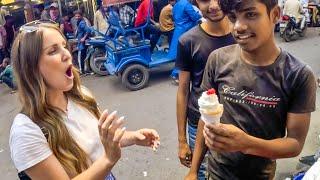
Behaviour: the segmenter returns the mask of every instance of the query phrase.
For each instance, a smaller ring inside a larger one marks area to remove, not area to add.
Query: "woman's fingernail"
[[[126,127],[124,127],[120,130],[125,131],[126,129]]]
[[[114,111],[110,114],[112,115],[116,115],[117,113],[117,111]]]
[[[123,116],[122,115],[119,119],[119,121],[122,120],[124,120],[125,117]]]

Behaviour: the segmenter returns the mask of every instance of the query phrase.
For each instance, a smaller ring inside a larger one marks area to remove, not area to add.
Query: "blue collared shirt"
[[[174,6],[172,12],[173,10],[173,19],[175,24],[175,28],[178,27],[182,28],[189,29],[197,24],[197,22],[201,19],[201,15],[196,11],[195,10],[192,5],[188,0],[178,0],[176,4]]]
[[[85,48],[85,44],[84,42],[82,43],[79,41],[86,35],[84,34],[91,33],[91,30],[87,25],[84,19],[83,19],[79,22],[78,26],[76,36],[78,40],[78,50],[83,50]]]

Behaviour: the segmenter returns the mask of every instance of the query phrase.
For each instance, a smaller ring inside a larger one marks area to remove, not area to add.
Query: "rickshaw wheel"
[[[149,74],[148,70],[145,66],[138,64],[132,64],[134,65],[130,65],[123,71],[122,76],[122,84],[128,88],[129,89],[133,91],[139,90],[143,88],[147,85],[149,78]]]

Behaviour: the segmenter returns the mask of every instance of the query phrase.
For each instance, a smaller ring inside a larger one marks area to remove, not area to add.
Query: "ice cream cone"
[[[216,123],[220,122],[220,119],[222,114],[220,115],[218,115],[214,116],[216,115],[205,114],[201,114],[201,120],[203,120],[206,124],[209,123]]]
[[[201,114],[201,119],[206,123],[216,123],[220,122],[220,119],[223,113],[223,105],[219,103],[218,97],[215,90],[214,89],[210,89],[207,91],[202,93],[201,97],[198,100],[199,110]]]
[[[216,123],[220,122],[220,119],[223,113],[223,105],[220,104],[218,109],[217,110],[217,111],[209,113],[208,113],[201,111],[200,110],[201,115],[201,119],[206,123]]]

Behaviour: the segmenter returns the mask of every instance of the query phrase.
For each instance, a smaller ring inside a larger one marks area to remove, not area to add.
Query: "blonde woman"
[[[46,23],[33,22],[22,27],[14,43],[12,50],[13,67],[17,81],[20,100],[22,104],[22,111],[14,118],[10,133],[10,143],[11,157],[18,171],[23,172],[32,179],[57,179],[61,180],[68,179],[114,179],[111,173],[111,169],[121,157],[121,147],[133,145],[149,146],[156,149],[159,144],[159,134],[153,129],[141,129],[137,131],[127,131],[123,128],[124,118],[118,117],[116,112],[109,113],[105,111],[101,114],[94,98],[89,92],[81,86],[78,73],[72,65],[72,59],[65,38],[56,26]]]

